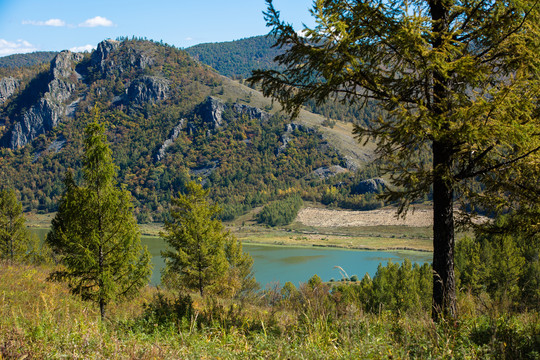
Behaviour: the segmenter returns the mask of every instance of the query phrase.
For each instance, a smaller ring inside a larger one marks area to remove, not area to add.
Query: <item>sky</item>
[[[67,49],[73,51],[89,51],[104,39],[115,39],[120,36],[141,37],[164,42],[177,47],[184,48],[201,43],[230,41],[268,33],[263,14],[266,9],[265,0],[85,0],[0,0],[0,56],[37,51],[59,51]],[[294,25],[296,30],[302,30],[303,24],[313,26],[314,22],[309,12],[314,0],[274,0],[274,6],[280,11],[282,19]]]

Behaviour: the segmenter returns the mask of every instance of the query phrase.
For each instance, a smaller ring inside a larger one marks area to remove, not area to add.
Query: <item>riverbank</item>
[[[431,226],[413,226],[414,222],[409,221],[404,225],[392,223],[388,224],[388,221],[392,221],[389,210],[382,212],[378,210],[363,212],[359,212],[328,210],[323,214],[319,208],[315,212],[307,208],[301,212],[297,220],[290,225],[277,228],[273,228],[257,224],[253,219],[253,214],[245,214],[234,221],[225,223],[226,227],[244,243],[251,244],[261,244],[298,247],[299,246],[365,250],[392,251],[408,250],[413,251],[432,252],[432,231]],[[48,229],[55,214],[27,214],[27,225],[32,228]],[[158,236],[163,230],[163,224],[159,223],[140,224],[140,231],[143,236]],[[318,223],[306,214],[314,214],[327,220]],[[358,226],[358,216],[370,220],[366,225]],[[344,218],[352,222],[344,222]],[[329,218],[334,216],[334,220]],[[342,213],[346,214],[345,218]]]

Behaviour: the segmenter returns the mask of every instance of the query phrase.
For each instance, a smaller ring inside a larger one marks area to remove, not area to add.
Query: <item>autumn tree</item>
[[[52,223],[52,229],[46,240],[56,254],[60,256],[63,267],[51,274],[51,279],[66,281],[72,293],[80,295],[82,299],[97,302],[100,308],[101,319],[105,317],[107,305],[112,301],[127,299],[136,294],[141,287],[147,284],[151,273],[150,254],[146,248],[142,248],[138,227],[134,217],[130,193],[123,187],[119,187],[116,181],[117,169],[113,162],[112,153],[107,143],[104,125],[99,123],[99,115],[96,110],[93,122],[86,127],[85,132],[83,166],[83,184],[79,186],[74,181],[71,174],[67,173],[65,183],[65,190],[59,204],[59,209]]]
[[[169,245],[170,249],[161,253],[166,259],[165,277],[177,275],[181,284],[188,288],[197,290],[202,297],[208,292],[232,295],[242,290],[250,290],[256,286],[252,273],[252,259],[248,254],[244,254],[240,243],[230,232],[225,230],[223,225],[217,217],[220,210],[216,204],[211,205],[207,199],[208,193],[200,184],[192,181],[187,184],[185,194],[181,193],[171,199],[171,221],[165,223],[165,231],[161,235]]]
[[[538,1],[510,0],[506,1],[482,0],[315,0],[312,12],[317,24],[299,33],[281,19],[271,0],[267,0],[268,10],[265,15],[277,45],[286,51],[275,59],[284,70],[255,71],[250,81],[261,85],[265,95],[274,97],[295,116],[307,100],[315,100],[319,105],[330,99],[348,104],[377,104],[386,114],[364,127],[356,126],[355,131],[360,141],[374,140],[378,154],[385,162],[394,187],[387,192],[387,199],[399,202],[399,214],[405,215],[411,202],[422,198],[431,191],[433,195],[433,316],[436,320],[443,314],[451,316],[456,315],[456,295],[454,269],[454,231],[456,202],[474,209],[478,203],[495,211],[523,208],[523,201],[538,202],[538,173],[529,169],[538,167],[540,143],[539,135],[540,5]],[[418,153],[431,153],[431,161],[415,161]],[[536,193],[536,198],[520,195]]]

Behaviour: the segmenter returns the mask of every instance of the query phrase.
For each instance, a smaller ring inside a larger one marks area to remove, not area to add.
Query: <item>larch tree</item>
[[[24,259],[30,256],[35,250],[37,244],[31,238],[26,226],[26,221],[22,209],[22,204],[18,201],[15,193],[13,189],[4,189],[0,191],[0,258],[12,261]]]
[[[130,193],[123,187],[118,186],[116,179],[117,171],[106,138],[104,125],[99,123],[99,115],[96,109],[94,116],[94,121],[87,126],[85,132],[83,166],[83,184],[79,186],[74,183],[71,173],[67,173],[64,192],[59,204],[59,209],[52,223],[52,229],[45,240],[59,257],[63,267],[51,274],[50,278],[54,280],[66,281],[72,293],[80,295],[83,300],[93,301],[99,303],[101,319],[105,318],[107,305],[111,302],[130,298],[148,283],[151,272],[150,255],[147,249],[142,247],[138,227],[134,217]]]
[[[192,181],[187,184],[185,194],[181,193],[171,199],[171,221],[165,223],[165,231],[161,235],[169,245],[170,250],[161,252],[166,262],[164,277],[170,276],[177,277],[182,285],[189,289],[196,289],[202,297],[208,292],[226,295],[234,295],[244,290],[249,291],[257,286],[252,273],[253,260],[249,255],[242,252],[242,246],[230,232],[225,230],[223,225],[217,217],[220,211],[217,205],[209,203],[207,199],[208,191],[204,189],[201,184]]]
[[[461,204],[471,208],[479,204],[497,211],[510,211],[515,207],[535,208],[522,204],[527,201],[539,202],[529,194],[538,194],[538,169],[540,142],[539,136],[540,16],[540,1],[507,0],[315,0],[311,12],[317,22],[314,28],[306,28],[300,33],[281,19],[271,0],[267,0],[268,8],[265,17],[278,46],[286,51],[275,59],[283,70],[255,71],[249,81],[261,84],[264,95],[275,97],[291,114],[296,115],[307,100],[315,99],[318,104],[331,100],[352,104],[376,103],[387,114],[365,127],[354,127],[359,141],[375,141],[377,154],[384,160],[394,186],[387,193],[387,199],[399,202],[398,214],[405,215],[410,203],[433,191],[433,319],[456,315],[456,295],[454,269],[454,245],[455,207]],[[416,161],[418,153],[430,153],[432,161]]]

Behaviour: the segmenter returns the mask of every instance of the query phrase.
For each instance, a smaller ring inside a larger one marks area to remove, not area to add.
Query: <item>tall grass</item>
[[[483,359],[488,358],[540,358],[540,321],[538,313],[499,314],[492,316],[481,311],[481,302],[467,294],[461,294],[459,303],[463,316],[456,321],[444,321],[435,325],[431,320],[428,311],[400,312],[386,310],[382,308],[368,313],[356,299],[347,300],[327,284],[313,280],[293,291],[281,293],[281,287],[275,286],[244,299],[199,298],[194,294],[180,294],[149,287],[135,300],[125,304],[111,305],[109,317],[102,323],[94,303],[83,302],[70,294],[63,285],[45,281],[51,268],[2,263],[0,267],[0,359],[215,359],[313,359],[356,358],[360,359],[453,358]]]

